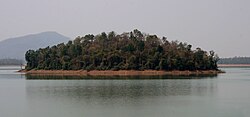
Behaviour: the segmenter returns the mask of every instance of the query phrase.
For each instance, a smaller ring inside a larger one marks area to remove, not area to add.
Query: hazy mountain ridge
[[[46,32],[44,32],[36,34],[32,34],[24,36],[14,38],[10,38],[2,41],[0,41],[0,59],[6,58],[23,59],[26,52],[27,51],[30,49],[37,49],[42,48],[53,45],[58,44],[64,42],[66,42],[70,40],[71,39],[67,37],[60,34],[56,32],[50,31]]]

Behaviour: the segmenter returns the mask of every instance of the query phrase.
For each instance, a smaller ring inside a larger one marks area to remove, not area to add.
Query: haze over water
[[[38,33],[46,31],[55,31],[73,39],[78,36],[83,36],[86,34],[98,34],[102,32],[115,31],[119,33],[130,31],[134,29],[138,29],[146,33],[155,34],[161,36],[166,36],[170,40],[177,40],[191,44],[194,48],[200,47],[207,51],[214,50],[221,57],[248,56],[250,55],[249,47],[250,29],[250,13],[249,0],[167,0],[69,0],[0,0],[0,27],[0,41],[9,38]]]
[[[126,80],[117,79],[97,80],[99,79],[77,80],[47,80],[41,79],[39,80],[27,79],[25,75],[12,72],[15,70],[7,70],[1,67],[0,72],[0,116],[3,117],[55,117],[80,117],[84,116],[107,117],[132,117],[130,116],[139,117],[160,117],[164,116],[179,117],[183,116],[188,117],[195,117],[199,116],[206,117],[248,117],[250,114],[250,94],[248,89],[250,88],[250,67],[240,68],[221,68],[227,72],[227,73],[212,77],[195,77],[195,79],[190,79],[191,77],[188,79],[164,79],[145,79],[141,80],[137,79],[124,79]]]

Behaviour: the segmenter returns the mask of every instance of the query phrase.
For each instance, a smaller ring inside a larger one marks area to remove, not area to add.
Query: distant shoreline
[[[133,70],[117,70],[119,71],[105,70],[101,71],[95,70],[90,71],[84,70],[32,70],[28,71],[24,70],[22,70],[18,72],[20,72],[25,73],[29,75],[50,75],[63,76],[61,75],[70,76],[108,76],[155,76],[168,75],[172,75],[176,76],[181,75],[210,75],[222,73],[226,73],[225,72],[218,70],[206,70],[188,71],[189,70],[184,71],[180,71],[176,70],[172,71],[166,71],[148,70],[141,71]]]
[[[250,67],[250,64],[218,64],[218,67]]]

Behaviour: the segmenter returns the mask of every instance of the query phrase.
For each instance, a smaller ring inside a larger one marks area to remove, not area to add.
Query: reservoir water
[[[106,80],[95,78],[80,79],[75,78],[69,79],[59,78],[51,80],[44,78],[37,79],[30,77],[26,77],[24,74],[16,73],[15,67],[0,67],[0,117],[250,117],[250,67],[240,68],[220,68],[227,73],[206,77],[180,77],[170,78],[164,76],[158,79],[156,78],[151,79],[149,78],[142,79],[134,78],[123,79],[119,78],[106,79]]]

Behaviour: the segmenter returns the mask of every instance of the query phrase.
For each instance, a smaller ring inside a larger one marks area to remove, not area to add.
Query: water
[[[47,80],[45,79],[35,80],[31,77],[27,78],[24,74],[15,73],[13,69],[0,68],[0,117],[184,117],[250,117],[250,68],[223,68],[227,73],[216,76],[204,77],[195,77],[195,79],[186,78],[174,79],[163,79],[166,77],[161,77],[161,79],[149,79],[147,78],[142,80],[134,79],[128,79],[124,80],[112,78],[107,80],[95,79],[83,79],[68,80],[63,78],[58,78],[61,80]]]

